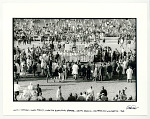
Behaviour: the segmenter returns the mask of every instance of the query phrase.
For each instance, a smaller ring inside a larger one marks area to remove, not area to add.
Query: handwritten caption
[[[111,113],[116,112],[114,113],[118,112],[122,112],[122,113],[128,110],[135,110],[139,108],[140,107],[138,107],[135,105],[128,105],[125,110],[101,110],[103,109],[89,110],[87,109],[83,110],[79,109],[81,110],[67,109],[68,110],[64,109],[15,109],[12,111],[22,111],[31,112],[35,111],[42,112],[84,112],[82,113],[86,112],[84,113],[89,112],[87,113],[94,112],[99,112],[97,113],[104,112],[113,112]]]
[[[15,109],[12,111],[34,111],[47,112],[89,112],[87,113],[92,112],[125,112],[125,110],[79,110],[67,109],[69,110],[63,109]]]

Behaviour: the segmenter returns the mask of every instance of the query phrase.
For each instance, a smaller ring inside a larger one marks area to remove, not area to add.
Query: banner
[[[80,51],[84,50],[85,46],[85,44],[76,44],[76,51]],[[65,50],[68,51],[72,51],[73,44],[65,44]]]

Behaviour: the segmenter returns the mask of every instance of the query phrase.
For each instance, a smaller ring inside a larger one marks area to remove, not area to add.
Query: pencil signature
[[[129,105],[125,108],[128,109],[135,109],[140,108],[135,106],[137,105]]]

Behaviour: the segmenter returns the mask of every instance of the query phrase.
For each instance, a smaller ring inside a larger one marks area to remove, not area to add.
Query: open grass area
[[[23,89],[27,88],[31,81],[35,86],[39,83],[42,90],[43,98],[44,96],[47,100],[51,97],[54,100],[56,100],[56,92],[59,86],[61,86],[62,90],[62,95],[66,101],[70,93],[73,93],[73,96],[75,93],[80,94],[80,92],[83,92],[88,90],[92,85],[94,92],[95,95],[101,91],[102,86],[104,86],[108,93],[108,99],[111,101],[114,96],[119,93],[119,90],[125,89],[126,86],[127,88],[126,93],[128,98],[131,94],[134,100],[136,100],[136,84],[135,80],[131,83],[127,83],[126,80],[119,80],[113,81],[115,80],[109,81],[85,81],[81,79],[76,80],[76,81],[71,78],[70,78],[63,82],[59,82],[57,79],[56,82],[53,82],[53,79],[49,79],[49,81],[47,84],[46,78],[24,78],[20,79],[19,83],[22,88]]]

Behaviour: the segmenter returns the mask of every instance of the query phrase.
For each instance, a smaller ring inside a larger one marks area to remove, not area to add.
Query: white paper
[[[145,3],[99,3],[72,3],[74,4],[68,3],[42,3],[18,4],[14,3],[10,4],[8,3],[3,5],[3,25],[3,37],[2,35],[3,41],[3,114],[6,115],[147,115],[147,4]],[[13,78],[12,73],[13,75],[12,66],[12,38],[13,40],[12,33],[12,18],[136,18],[137,20],[137,102],[13,102]],[[98,112],[73,112],[68,110],[107,110],[105,111],[114,110],[119,110],[114,112],[104,112],[106,111]],[[139,108],[136,109],[128,110],[125,108],[129,105],[135,105]],[[35,109],[37,111],[30,111]],[[62,111],[57,112],[61,109]],[[49,109],[50,111],[45,111]]]

